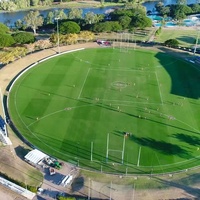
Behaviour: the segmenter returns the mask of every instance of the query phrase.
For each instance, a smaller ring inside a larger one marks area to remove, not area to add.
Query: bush
[[[178,47],[179,43],[176,39],[168,39],[170,40],[166,40],[164,43],[164,45],[171,47]]]
[[[70,21],[66,21],[68,22],[62,22],[60,25],[59,30],[61,34],[78,33],[80,32],[80,27],[76,22]]]
[[[160,35],[160,34],[162,30],[162,28],[160,26],[159,29],[156,30],[155,34],[156,36]]]
[[[27,49],[23,47],[15,47],[17,48],[13,48],[9,51],[6,51],[1,54],[0,55],[0,62],[4,64],[7,64],[14,61],[15,60],[20,58],[26,55],[27,51]]]
[[[1,48],[5,47],[9,47],[13,45],[15,42],[12,36],[8,34],[0,34],[0,46]]]
[[[31,186],[27,185],[27,189],[32,192],[35,193],[37,193],[37,188],[35,186]]]
[[[35,40],[35,38],[33,34],[28,32],[19,32],[17,33],[16,33],[12,35],[16,43],[21,44],[26,44],[33,43]]]
[[[0,23],[0,33],[7,33],[9,30],[9,28],[5,25],[2,23]]]
[[[31,186],[27,185],[24,183],[14,179],[8,176],[8,175],[1,172],[0,171],[0,176],[18,185],[24,188],[28,187],[27,188],[27,189],[35,193],[37,192],[37,188],[35,186]]]

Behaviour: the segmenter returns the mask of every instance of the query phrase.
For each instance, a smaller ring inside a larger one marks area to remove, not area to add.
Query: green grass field
[[[9,110],[12,120],[23,136],[38,148],[51,155],[76,164],[82,167],[116,173],[135,173],[139,174],[150,173],[162,173],[176,171],[199,165],[200,141],[200,83],[200,67],[160,52],[153,52],[141,50],[124,50],[108,48],[100,48],[98,49],[87,49],[59,56],[39,64],[21,76],[12,89],[9,96]]]
[[[176,29],[174,28],[162,29],[161,34],[157,36],[156,35],[155,42],[157,42],[164,43],[166,40],[171,39],[177,39],[179,43],[179,46],[184,47],[186,47],[191,48],[195,46],[196,41],[198,33],[198,31],[193,29],[187,28],[189,29],[182,29],[178,27]],[[198,41],[198,46],[200,43],[200,41]]]

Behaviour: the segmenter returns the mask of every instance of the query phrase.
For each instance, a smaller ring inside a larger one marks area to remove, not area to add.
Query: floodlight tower
[[[199,19],[196,25],[197,29],[197,34],[195,46],[193,55],[195,56],[197,47],[198,45],[199,36],[200,32],[200,22]]]
[[[57,42],[58,52],[60,55],[60,44],[59,31],[58,20],[61,18],[57,17],[55,19],[57,22]]]
[[[200,31],[198,28],[197,35],[195,46],[193,55],[195,56],[197,47],[198,45],[198,43]]]

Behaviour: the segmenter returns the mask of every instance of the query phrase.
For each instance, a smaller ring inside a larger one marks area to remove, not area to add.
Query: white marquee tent
[[[47,157],[49,157],[49,156],[40,151],[36,149],[35,149],[31,151],[25,156],[25,158],[26,160],[31,163],[36,164],[37,164],[42,160]]]

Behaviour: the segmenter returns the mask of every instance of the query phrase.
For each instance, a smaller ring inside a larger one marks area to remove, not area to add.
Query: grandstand
[[[8,137],[7,138],[6,124],[3,118],[0,116],[0,142],[1,140],[3,144],[6,145],[11,145],[12,143]]]
[[[4,119],[0,116],[0,129],[5,132],[5,123]]]

